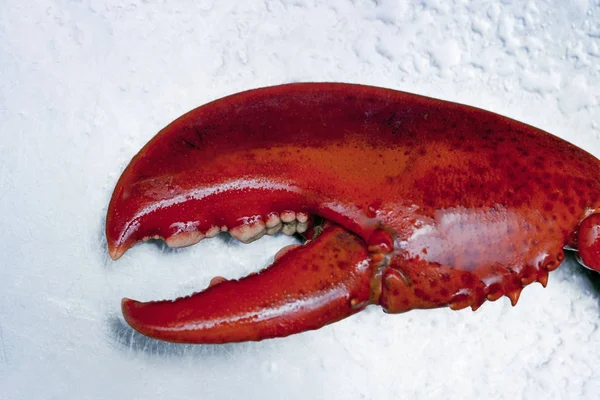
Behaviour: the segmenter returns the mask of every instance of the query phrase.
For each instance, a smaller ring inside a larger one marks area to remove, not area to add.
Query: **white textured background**
[[[120,319],[119,300],[125,295],[143,300],[180,296],[206,286],[213,275],[240,277],[267,264],[277,249],[293,240],[285,237],[267,238],[244,246],[225,236],[176,252],[153,243],[136,246],[117,263],[108,260],[103,233],[104,218],[111,191],[126,163],[155,132],[187,110],[224,95],[256,87],[293,81],[328,80],[373,84],[471,104],[513,117],[555,133],[600,157],[600,2],[596,0],[496,1],[294,0],[264,1],[54,0],[25,1],[5,0],[0,8],[0,399],[159,399],[178,398],[219,399],[436,399],[492,398],[597,399],[600,393],[600,277],[576,267],[571,258],[551,276],[547,290],[536,284],[524,290],[518,306],[513,309],[506,298],[484,305],[478,312],[437,310],[389,316],[374,308],[325,329],[278,340],[222,346],[172,345],[150,340],[132,332]]]

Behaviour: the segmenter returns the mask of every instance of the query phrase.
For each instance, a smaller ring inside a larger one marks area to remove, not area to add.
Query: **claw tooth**
[[[230,230],[230,234],[234,237],[240,241],[245,243],[249,243],[262,237],[266,232],[266,224],[262,221],[258,221],[251,224],[244,224],[234,228]]]
[[[221,283],[227,281],[227,279],[221,276],[216,276],[211,279],[211,280],[208,287],[211,287]]]
[[[308,222],[298,222],[297,226],[296,227],[296,231],[299,233],[305,233],[308,228]]]
[[[240,225],[229,230],[230,235],[235,238],[241,241],[244,241],[241,239],[251,237],[251,236],[248,232],[249,228],[248,225]]]
[[[534,275],[530,276],[521,278],[521,283],[525,286],[530,284],[536,280],[536,276]]]
[[[499,299],[504,294],[502,289],[500,285],[496,284],[492,285],[488,288],[488,293],[486,297],[489,301],[495,301]]]
[[[267,227],[266,232],[266,234],[270,235],[274,235],[280,231],[281,231],[283,224],[280,222],[279,224],[273,227]]]
[[[468,307],[469,305],[470,304],[459,302],[451,302],[449,305],[449,306],[452,310],[457,311]]]
[[[273,228],[280,224],[281,224],[281,219],[278,213],[274,212],[271,213],[267,215],[266,223],[266,227],[269,228]]]
[[[541,273],[538,277],[538,281],[544,288],[547,286],[548,280],[549,275],[546,273]]]
[[[471,306],[472,311],[475,311],[481,307],[485,301],[485,299],[486,298],[482,297],[481,293],[479,293],[474,297],[472,305]]]
[[[212,238],[216,236],[221,231],[220,227],[216,226],[212,226],[205,234],[206,238]]]
[[[185,247],[193,245],[197,243],[205,237],[201,232],[197,231],[193,231],[191,232],[183,232],[177,233],[165,239],[166,245],[171,248],[178,248]]]
[[[309,217],[307,213],[302,212],[298,212],[297,214],[296,212],[296,220],[300,223],[305,223],[307,222]]]
[[[517,303],[519,299],[522,289],[523,288],[519,288],[507,293],[506,296],[510,299],[512,307],[513,305],[514,307]]]
[[[295,221],[296,217],[296,213],[292,211],[286,211],[282,212],[280,217],[282,222],[286,223],[290,223]]]
[[[256,228],[255,235],[248,241],[245,243],[249,243],[251,242],[259,239],[265,235],[266,233],[266,228],[263,223],[262,228],[262,230],[260,227]]]
[[[473,301],[472,296],[466,293],[460,293],[456,295],[450,300],[449,307],[453,310],[458,310],[463,309],[472,305]]]
[[[293,235],[296,231],[296,221],[294,220],[293,222],[285,223],[283,225],[282,230],[284,234],[289,236]]]

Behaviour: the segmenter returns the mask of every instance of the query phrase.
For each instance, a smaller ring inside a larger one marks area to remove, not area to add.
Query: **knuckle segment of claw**
[[[121,309],[127,322],[140,333],[162,340],[191,343],[224,343],[280,337],[325,326],[358,312],[370,304],[380,305],[387,314],[440,307],[478,309],[485,300],[495,301],[504,296],[515,306],[523,287],[537,281],[545,288],[549,274],[563,262],[563,248],[576,250],[583,264],[596,271],[600,271],[600,159],[542,130],[480,109],[383,88],[341,83],[297,83],[253,90],[219,99],[189,112],[165,127],[133,158],[116,184],[107,212],[106,235],[110,257],[116,259],[138,242],[161,237],[169,247],[186,247],[224,232],[247,244],[266,235],[300,235],[307,241],[280,249],[270,266],[236,281],[213,277],[207,289],[176,301],[140,302],[124,298]],[[290,163],[291,156],[302,163]]]

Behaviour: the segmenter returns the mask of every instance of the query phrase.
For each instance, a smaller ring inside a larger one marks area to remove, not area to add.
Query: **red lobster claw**
[[[116,185],[108,210],[106,232],[110,256],[116,259],[137,242],[159,237],[172,247],[187,246],[225,230],[245,243],[276,232],[303,233],[312,241],[278,256],[271,267],[238,281],[216,280],[207,290],[179,300],[142,303],[124,298],[122,307],[126,322],[145,335],[174,342],[221,343],[279,337],[318,328],[354,314],[370,304],[379,304],[389,313],[444,306],[477,309],[482,303],[506,296],[515,305],[523,288],[535,281],[546,285],[549,273],[563,261],[563,247],[577,249],[587,267],[600,271],[600,160],[566,142],[534,127],[479,109],[387,89],[348,84],[308,83],[263,88],[229,96],[198,108],[177,119],[158,134],[133,158]],[[311,226],[312,218],[325,221],[322,226]]]

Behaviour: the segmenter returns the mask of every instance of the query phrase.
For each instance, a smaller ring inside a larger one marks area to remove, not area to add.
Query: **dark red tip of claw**
[[[340,227],[332,225],[307,245],[293,249],[277,259],[273,265],[259,273],[239,280],[222,281],[194,295],[174,301],[163,301],[142,303],[127,298],[122,300],[122,311],[127,322],[136,330],[148,336],[172,342],[201,343],[226,343],[279,337],[319,328],[347,317],[363,309],[370,301],[370,283],[372,269],[364,241]]]

